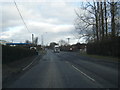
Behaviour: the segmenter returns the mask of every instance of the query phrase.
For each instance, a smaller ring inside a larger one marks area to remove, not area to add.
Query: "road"
[[[38,60],[40,61],[30,69],[28,70],[20,77],[13,83],[7,88],[117,88],[118,82],[118,72],[117,63],[115,62],[110,62],[106,60],[101,60],[93,59],[86,57],[81,56],[73,52],[67,52],[53,53],[52,50],[47,50],[46,56],[45,54],[42,59]]]

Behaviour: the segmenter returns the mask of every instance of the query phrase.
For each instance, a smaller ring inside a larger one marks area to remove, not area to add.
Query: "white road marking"
[[[68,63],[70,62],[66,61],[64,62]]]
[[[95,81],[95,80],[83,72],[74,66],[72,64],[72,67],[81,73],[88,78],[93,81]]]
[[[23,70],[23,71],[27,69],[30,65],[32,65],[35,60],[40,56],[38,55],[31,63],[21,70]]]

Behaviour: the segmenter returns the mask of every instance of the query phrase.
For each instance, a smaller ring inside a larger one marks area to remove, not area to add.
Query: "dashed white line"
[[[66,61],[64,62],[68,63],[70,62]]]
[[[35,60],[40,56],[38,55],[31,63],[21,70],[23,70],[23,71],[27,69],[30,65],[32,65]]]
[[[95,81],[95,80],[83,72],[74,66],[72,64],[72,67],[81,73],[88,78],[93,81]]]
[[[95,81],[95,80],[80,70],[73,65],[72,66],[72,67],[81,73],[88,78],[93,81]],[[64,62],[68,63],[70,62],[66,61]]]

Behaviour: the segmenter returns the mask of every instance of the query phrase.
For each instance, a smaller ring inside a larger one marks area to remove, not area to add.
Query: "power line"
[[[19,9],[15,1],[15,0],[14,1],[14,3],[17,9],[22,20],[25,26],[29,33],[31,33],[28,28],[23,18],[22,14],[21,14]]]

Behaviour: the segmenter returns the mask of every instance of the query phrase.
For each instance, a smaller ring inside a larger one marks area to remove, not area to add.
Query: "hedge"
[[[36,53],[36,51],[35,50],[31,50],[28,48],[20,46],[13,46],[15,47],[11,46],[2,46],[2,63],[7,63],[12,62],[18,60],[19,60],[26,57],[35,55]]]
[[[112,39],[108,40],[104,40],[100,42],[88,43],[87,46],[87,53],[90,54],[94,54],[107,56],[120,57],[120,47],[119,49],[120,45],[120,37],[119,37]]]

